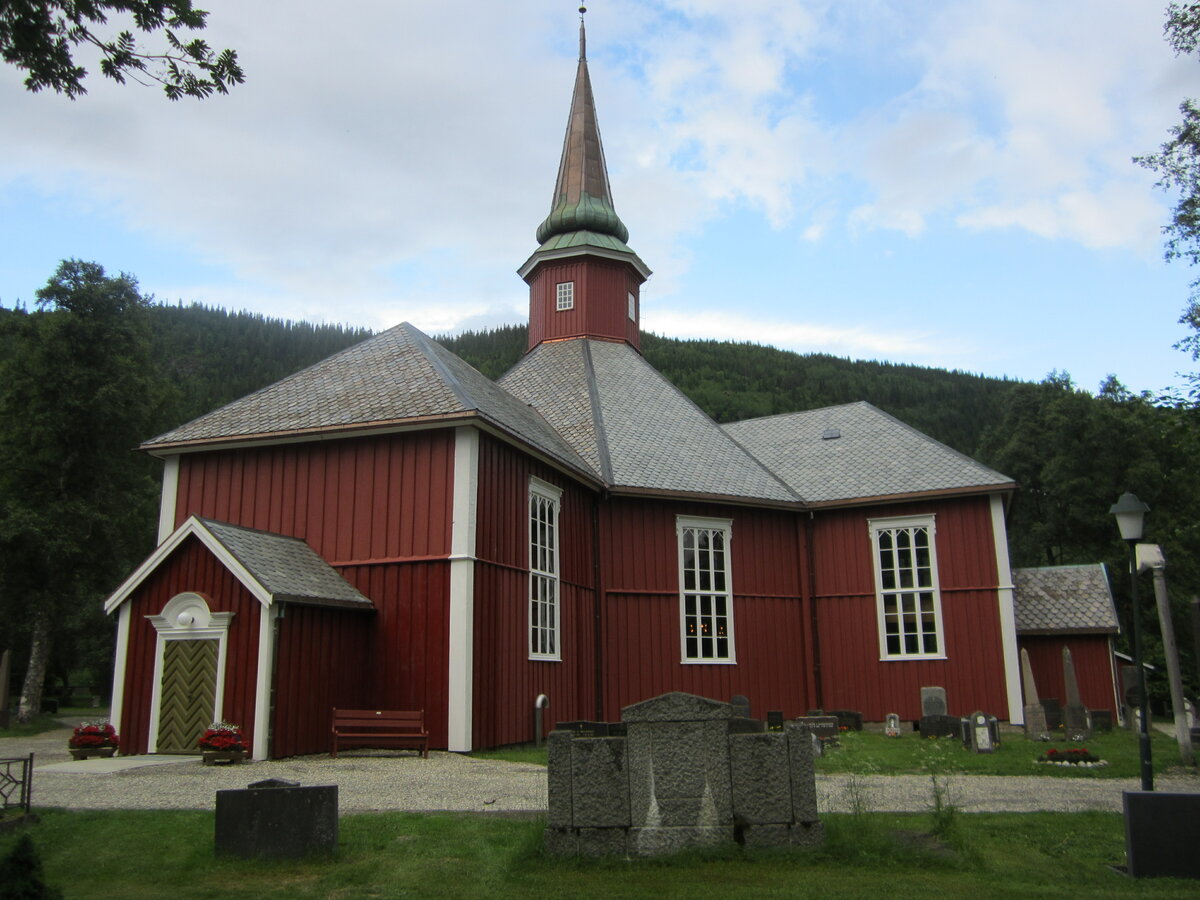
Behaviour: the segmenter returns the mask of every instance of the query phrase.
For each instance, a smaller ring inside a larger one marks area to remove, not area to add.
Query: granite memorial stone
[[[250,858],[293,859],[336,852],[338,836],[338,789],[336,785],[307,787],[280,779],[270,779],[249,784],[246,790],[217,790],[215,820],[215,851],[217,855]]]

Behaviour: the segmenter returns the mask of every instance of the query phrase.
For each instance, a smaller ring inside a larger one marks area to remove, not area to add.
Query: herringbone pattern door
[[[213,720],[216,680],[218,640],[171,640],[164,643],[164,650],[157,749],[161,753],[198,753],[197,741]]]

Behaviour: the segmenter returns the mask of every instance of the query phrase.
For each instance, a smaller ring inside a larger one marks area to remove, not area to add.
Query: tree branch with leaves
[[[87,92],[83,83],[89,72],[75,58],[81,44],[100,50],[100,72],[122,85],[128,78],[143,85],[160,84],[170,100],[188,96],[202,99],[216,93],[227,94],[231,86],[245,81],[235,50],[214,51],[203,39],[179,37],[183,29],[195,31],[205,28],[208,12],[194,8],[191,0],[0,0],[0,58],[29,73],[24,85],[34,93],[48,87],[73,99]],[[136,30],[146,35],[163,31],[167,46],[155,53],[141,47],[132,30],[121,30],[114,36],[100,36],[96,27],[107,25],[109,14],[129,15]]]

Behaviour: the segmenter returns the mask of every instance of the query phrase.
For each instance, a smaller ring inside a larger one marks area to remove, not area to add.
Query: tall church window
[[[730,663],[735,662],[730,558],[731,520],[703,519],[680,516],[677,520],[682,658],[684,662]]]
[[[637,303],[636,298],[633,292],[627,292],[628,308],[628,317],[630,321],[637,322]]]
[[[558,523],[562,490],[533,477],[529,489],[529,658],[534,659],[560,660],[559,528]]]
[[[556,311],[563,311],[573,309],[574,305],[574,281],[558,283],[556,287]]]
[[[882,659],[945,658],[945,653],[936,557],[935,525],[933,516],[914,516],[889,519],[876,519],[869,522],[874,556],[880,650]]]

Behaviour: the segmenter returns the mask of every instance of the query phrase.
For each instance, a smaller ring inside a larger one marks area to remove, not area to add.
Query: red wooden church
[[[406,323],[147,442],[142,449],[164,461],[159,547],[106,601],[119,624],[112,712],[128,752],[187,751],[211,719],[242,724],[258,758],[326,751],[331,707],[424,709],[434,746],[459,751],[531,740],[536,697],[547,695],[552,720],[617,719],[623,706],[675,689],[712,697],[749,696],[756,716],[775,708],[792,717],[813,708],[860,709],[868,720],[918,716],[921,686],[944,685],[954,713],[981,709],[1019,723],[1022,703],[1004,513],[1014,482],[863,402],[719,426],[653,369],[639,353],[640,287],[651,272],[632,249],[610,193],[581,34],[581,55],[552,209],[537,231],[539,246],[518,271],[530,287],[529,352],[495,383]]]

